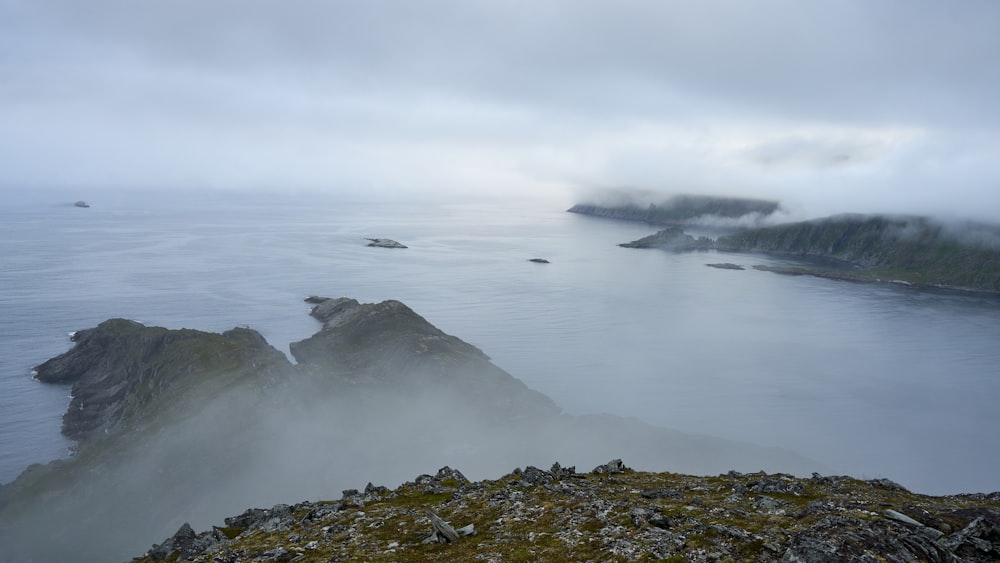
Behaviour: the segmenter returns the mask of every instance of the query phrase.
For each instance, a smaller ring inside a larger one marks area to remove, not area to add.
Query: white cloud
[[[918,1],[903,6],[859,1],[682,2],[569,0],[544,3],[432,0],[421,3],[299,0],[293,4],[250,1],[132,3],[121,0],[8,2],[0,8],[0,139],[0,189],[26,185],[150,185],[375,190],[385,194],[566,193],[567,186],[618,186],[782,197],[801,204],[810,212],[893,207],[981,214],[996,187],[1000,120],[992,95],[1000,84],[1000,70],[991,58],[1000,50],[1000,7],[989,1],[954,6]]]

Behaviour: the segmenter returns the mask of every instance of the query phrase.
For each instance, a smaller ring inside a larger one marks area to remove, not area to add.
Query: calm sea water
[[[60,418],[68,402],[69,388],[34,382],[30,368],[69,348],[68,334],[112,317],[132,318],[150,325],[218,331],[251,324],[281,350],[319,329],[302,300],[308,295],[349,296],[365,302],[399,298],[438,327],[484,349],[495,363],[575,414],[604,412],[635,417],[659,426],[791,449],[820,461],[832,472],[892,479],[923,493],[1000,490],[1000,299],[705,267],[708,262],[730,261],[747,266],[780,262],[766,257],[710,253],[678,254],[620,248],[615,245],[651,233],[646,226],[565,214],[565,205],[530,203],[421,205],[207,198],[181,201],[119,197],[81,210],[65,203],[21,203],[0,211],[0,482],[8,481],[29,464],[64,456],[70,444],[59,435]],[[406,251],[365,247],[364,237],[391,237],[410,246]],[[550,259],[546,266],[527,262],[532,256]]]

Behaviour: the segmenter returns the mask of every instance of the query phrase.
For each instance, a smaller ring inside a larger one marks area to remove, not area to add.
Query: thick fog
[[[295,194],[326,191],[380,198],[552,196],[570,202],[598,187],[782,198],[789,208],[810,216],[846,212],[926,213],[994,220],[1000,207],[1000,113],[994,108],[1000,73],[994,54],[1000,51],[1000,6],[988,0],[946,4],[920,0],[903,3],[828,0],[805,3],[788,0],[676,2],[637,1],[469,2],[449,0],[378,2],[305,0],[297,3],[93,0],[6,0],[0,4],[0,188],[6,192],[68,188],[85,197],[102,189],[262,189]]]
[[[364,489],[367,482],[394,487],[448,464],[473,479],[497,478],[515,468],[531,464],[547,469],[554,461],[586,471],[618,456],[639,468],[671,465],[672,470],[714,474],[732,469],[782,471],[803,474],[826,467],[786,451],[653,428],[633,419],[608,416],[564,416],[548,399],[538,394],[533,403],[514,389],[526,390],[517,382],[499,385],[495,392],[532,405],[483,409],[459,381],[447,386],[430,384],[439,377],[401,368],[380,385],[366,376],[353,383],[319,372],[309,376],[301,374],[279,384],[261,386],[259,379],[187,402],[167,401],[167,407],[143,418],[142,429],[123,428],[113,441],[80,452],[75,470],[63,473],[42,502],[5,507],[7,520],[0,530],[0,561],[125,560],[142,554],[151,544],[168,538],[186,521],[202,532],[249,508],[311,500],[338,500],[344,488]],[[497,383],[497,372],[462,373],[474,389],[478,381]],[[524,416],[509,416],[522,409]]]

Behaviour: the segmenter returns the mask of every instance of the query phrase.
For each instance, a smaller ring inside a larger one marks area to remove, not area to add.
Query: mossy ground
[[[768,561],[778,559],[798,534],[832,515],[865,525],[890,526],[882,515],[886,508],[929,518],[946,533],[968,524],[969,516],[955,517],[967,509],[1000,511],[1000,495],[932,497],[915,494],[903,489],[844,477],[799,479],[784,475],[734,474],[711,477],[629,471],[612,475],[585,474],[528,483],[517,473],[496,480],[460,485],[456,480],[439,481],[432,487],[408,483],[395,490],[325,505],[310,503],[294,510],[289,528],[276,531],[246,530],[215,552],[194,557],[194,561],[250,561],[280,547],[300,561],[362,561],[381,562],[424,561],[629,561],[668,560]],[[426,511],[432,511],[457,528],[473,523],[477,533],[452,543],[425,542],[432,529]],[[317,519],[309,519],[315,506],[333,507]],[[951,515],[949,522],[930,514]]]

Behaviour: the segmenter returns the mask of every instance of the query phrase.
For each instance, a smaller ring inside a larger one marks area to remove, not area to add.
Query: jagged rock
[[[887,518],[915,526],[922,527],[925,526],[916,520],[906,515],[891,509],[887,509],[882,512]]]
[[[678,227],[669,227],[654,234],[631,242],[619,244],[619,246],[627,248],[653,248],[679,252],[706,250],[714,248],[714,242],[706,237],[695,238]]]
[[[162,543],[153,547],[146,555],[155,561],[163,560],[176,553],[178,561],[206,551],[225,543],[228,539],[223,532],[216,528],[197,535],[189,524],[185,523],[173,536]]]
[[[160,327],[147,327],[137,322],[124,319],[110,319],[94,328],[76,331],[71,338],[75,345],[68,351],[35,367],[37,380],[52,383],[73,383],[72,399],[63,418],[63,434],[84,443],[92,438],[112,433],[130,420],[137,423],[150,418],[156,407],[190,388],[189,383],[209,378],[219,383],[253,379],[267,385],[288,377],[292,367],[282,353],[270,346],[258,332],[245,328],[235,328],[222,334],[208,333],[189,329],[171,330]],[[215,354],[203,354],[204,349],[216,350]]]
[[[805,488],[802,482],[790,475],[776,474],[774,475],[766,475],[757,480],[751,482],[749,486],[750,490],[759,493],[773,493],[799,495],[804,493]]]
[[[601,474],[610,474],[621,473],[628,470],[621,459],[615,459],[605,464],[595,467],[592,471],[592,473]]]

